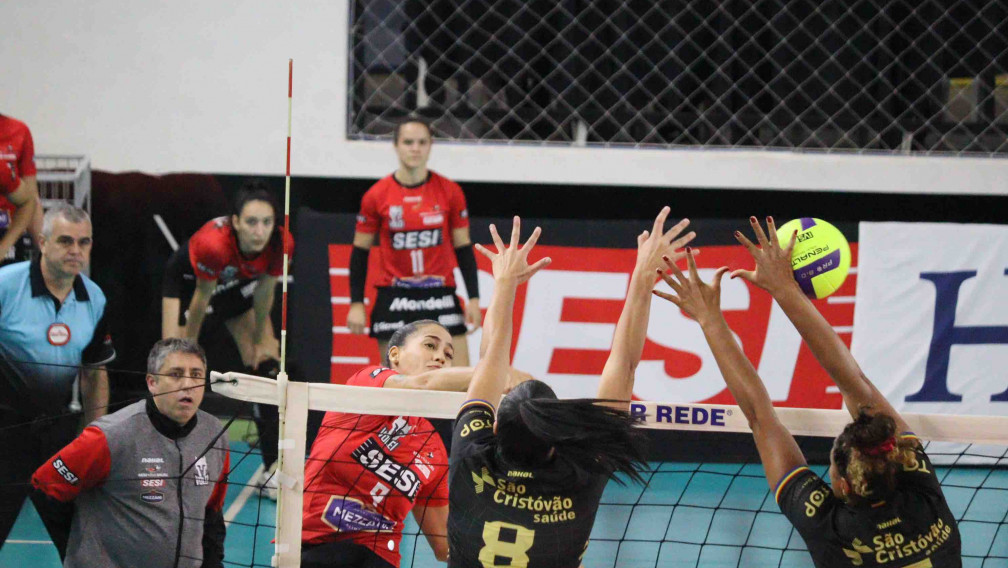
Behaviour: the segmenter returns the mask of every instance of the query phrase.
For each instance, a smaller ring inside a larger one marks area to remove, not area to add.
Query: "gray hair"
[[[155,375],[158,374],[167,356],[172,353],[184,353],[198,356],[201,360],[205,369],[207,364],[205,352],[202,347],[192,340],[180,338],[168,338],[157,341],[154,345],[149,353],[147,360],[147,373]]]
[[[90,218],[87,212],[80,208],[68,203],[61,203],[52,207],[45,212],[43,219],[42,235],[48,239],[52,236],[53,226],[57,218],[62,218],[68,222],[76,224],[86,221],[90,223]]]

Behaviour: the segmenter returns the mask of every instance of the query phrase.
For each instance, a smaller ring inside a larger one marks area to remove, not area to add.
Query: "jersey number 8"
[[[535,531],[519,525],[498,521],[489,521],[484,524],[483,535],[484,546],[480,550],[478,558],[484,568],[498,568],[502,567],[523,568],[528,567],[529,557],[527,553],[533,545]],[[501,541],[501,535],[506,531],[513,534],[513,541]],[[496,558],[503,558],[509,561],[505,564],[496,564]]]

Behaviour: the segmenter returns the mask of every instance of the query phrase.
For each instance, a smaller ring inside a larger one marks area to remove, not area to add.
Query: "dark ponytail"
[[[528,381],[519,385],[501,401],[497,419],[497,439],[501,458],[517,467],[535,469],[555,458],[571,465],[579,484],[599,475],[606,475],[622,483],[615,473],[623,473],[638,483],[645,483],[640,472],[646,469],[645,435],[633,426],[634,421],[626,410],[618,410],[602,404],[596,399],[558,400],[550,387],[541,381]]]
[[[835,441],[831,455],[839,473],[847,479],[855,495],[860,498],[867,499],[881,498],[895,489],[897,472],[906,464],[911,464],[915,458],[913,452],[916,442],[899,439],[894,419],[886,414],[878,413],[872,414],[870,407],[863,407],[853,422],[847,425]]]

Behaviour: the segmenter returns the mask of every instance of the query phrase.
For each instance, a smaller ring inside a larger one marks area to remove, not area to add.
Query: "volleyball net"
[[[585,568],[653,566],[704,567],[773,566],[784,567],[812,567],[811,559],[803,542],[779,510],[764,477],[745,418],[738,407],[722,405],[633,402],[631,412],[644,418],[642,425],[652,437],[652,459],[646,485],[609,483],[603,496],[584,562]],[[306,427],[309,410],[381,416],[424,417],[434,420],[453,419],[465,396],[461,393],[385,389],[313,383],[287,383],[286,394],[279,391],[275,380],[236,373],[212,373],[213,390],[231,399],[262,404],[285,404],[286,439],[280,439],[283,469],[277,472],[280,489],[277,514],[275,566],[300,566],[303,496],[323,489],[305,476]],[[906,420],[925,443],[962,534],[964,566],[1003,566],[1008,560],[1008,417],[905,414]],[[780,419],[800,440],[814,472],[826,477],[829,444],[851,417],[843,410],[779,408]],[[423,567],[439,565],[417,522],[409,516],[399,549],[404,567]],[[381,510],[359,496],[333,495],[334,502],[360,502],[361,511],[322,511],[334,527],[351,515],[365,515]],[[437,431],[417,428],[397,435],[431,438]],[[344,457],[312,456],[312,460],[352,460],[350,451]],[[273,523],[266,518],[256,529],[268,535]],[[392,545],[384,529],[375,531],[375,538]],[[422,463],[430,456],[417,456],[414,461]]]

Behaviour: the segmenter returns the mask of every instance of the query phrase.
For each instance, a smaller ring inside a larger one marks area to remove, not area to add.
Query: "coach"
[[[206,568],[222,566],[225,526],[222,512],[229,468],[228,438],[221,421],[199,409],[206,385],[206,353],[193,340],[172,338],[158,341],[148,354],[146,383],[151,396],[92,423],[83,433],[40,465],[32,478],[33,487],[63,505],[59,519],[63,525],[71,525],[65,565],[69,568],[120,566],[155,568]]]
[[[30,490],[29,479],[35,467],[75,437],[81,417],[79,413],[68,411],[74,381],[80,373],[85,420],[89,422],[105,414],[109,395],[107,374],[103,365],[115,358],[115,352],[104,324],[106,298],[98,286],[82,273],[88,265],[92,243],[92,227],[86,211],[63,203],[51,209],[44,215],[39,257],[0,268],[0,456],[0,541],[5,541]],[[49,520],[43,500],[32,498],[62,556],[66,535],[59,534]]]

